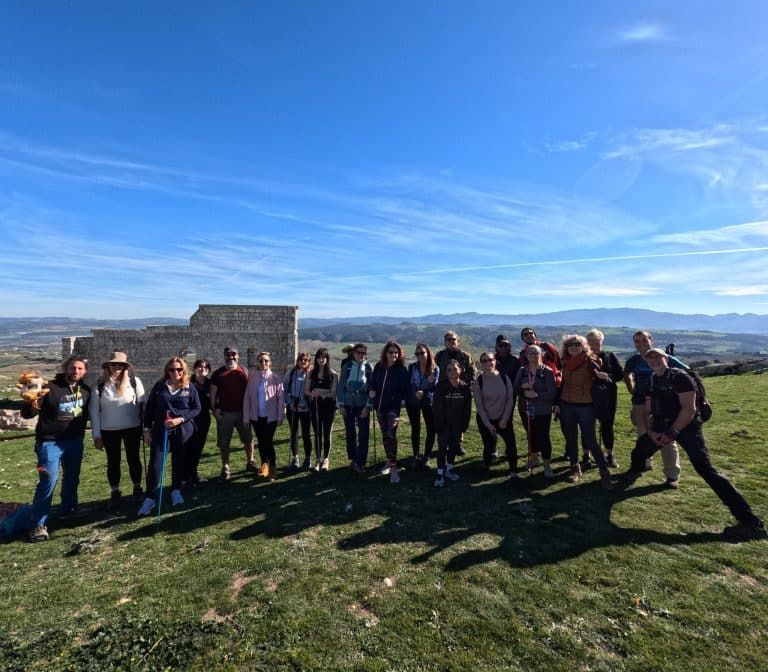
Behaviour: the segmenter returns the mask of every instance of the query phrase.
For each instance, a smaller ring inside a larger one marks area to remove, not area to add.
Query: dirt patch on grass
[[[734,580],[734,579],[747,586],[754,589],[759,589],[763,587],[763,583],[758,579],[752,576],[739,573],[729,567],[722,567],[720,573],[725,579]]]
[[[201,620],[204,622],[223,623],[227,622],[227,617],[222,615],[215,609],[211,608],[203,615]]]
[[[366,607],[358,603],[353,603],[349,608],[349,612],[358,619],[363,620],[366,627],[374,627],[379,624],[380,620],[376,614]]]
[[[265,591],[272,593],[276,592],[280,585],[280,581],[273,579],[268,579],[265,585]]]
[[[255,577],[251,577],[240,574],[236,574],[233,580],[232,585],[233,599],[237,599],[244,588],[251,582],[255,579]]]

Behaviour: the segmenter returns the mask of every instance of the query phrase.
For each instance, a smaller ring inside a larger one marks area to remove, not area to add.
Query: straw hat
[[[127,354],[123,352],[117,351],[113,351],[109,359],[102,364],[102,368],[105,369],[111,364],[123,364],[127,366],[131,366],[128,360]]]

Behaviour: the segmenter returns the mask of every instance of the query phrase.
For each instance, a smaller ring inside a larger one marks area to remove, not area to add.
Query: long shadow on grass
[[[400,544],[429,548],[411,558],[412,564],[424,563],[437,554],[453,549],[455,554],[447,561],[446,570],[455,571],[500,558],[515,567],[526,567],[557,562],[579,556],[589,549],[651,543],[688,545],[723,540],[722,535],[713,533],[667,534],[650,529],[618,527],[611,519],[612,506],[620,502],[658,492],[663,485],[647,485],[605,492],[594,479],[575,486],[544,482],[541,478],[522,479],[514,486],[489,477],[476,463],[467,463],[459,470],[466,479],[437,491],[432,485],[432,476],[417,472],[406,473],[396,488],[379,478],[357,479],[342,470],[324,474],[288,479],[256,489],[262,499],[256,500],[256,520],[231,534],[232,540],[243,541],[256,537],[283,538],[317,527],[367,527],[335,542],[340,551]],[[479,535],[491,535],[502,538],[496,547],[479,550],[462,548]]]

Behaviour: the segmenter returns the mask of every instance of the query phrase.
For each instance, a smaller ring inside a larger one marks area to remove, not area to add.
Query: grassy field
[[[664,490],[659,465],[629,488],[603,492],[593,471],[577,486],[564,483],[565,462],[556,462],[559,478],[547,485],[538,474],[510,487],[500,466],[487,473],[479,461],[479,437],[474,425],[466,438],[470,452],[457,469],[463,480],[436,491],[427,475],[407,469],[398,487],[371,473],[366,479],[354,478],[345,467],[342,433],[336,433],[331,473],[281,476],[274,484],[258,482],[244,474],[243,452],[234,454],[235,478],[228,485],[213,481],[188,496],[186,506],[165,512],[159,521],[136,518],[133,504],[118,514],[107,514],[104,456],[88,444],[79,495],[89,513],[77,522],[51,523],[51,541],[34,545],[19,541],[0,546],[0,670],[31,670],[564,670],[754,670],[768,670],[768,572],[765,541],[730,544],[719,533],[731,520],[727,510],[695,474],[684,456],[680,490]],[[716,464],[731,477],[763,518],[766,514],[768,375],[707,379],[716,414],[706,429]],[[35,485],[33,444],[29,439],[0,443],[0,498],[6,501],[28,501]],[[617,456],[625,467],[632,440],[627,418],[628,399],[621,395]],[[203,468],[208,477],[218,473],[214,444],[209,441]],[[286,427],[278,429],[279,463],[287,465]],[[402,453],[409,454],[408,425],[400,429]],[[562,437],[554,425],[555,455],[562,455]]]

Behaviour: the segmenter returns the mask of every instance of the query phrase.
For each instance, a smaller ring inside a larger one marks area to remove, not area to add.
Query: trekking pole
[[[532,439],[531,435],[532,433],[532,420],[531,411],[535,408],[529,403],[526,404],[527,428],[528,461],[527,464],[529,477],[533,472],[533,462]]]
[[[159,519],[161,512],[163,497],[166,462],[168,452],[169,438],[169,431],[167,427],[164,427],[163,438],[163,447],[161,464],[159,488],[158,502],[156,520]]]
[[[374,459],[374,463],[378,463],[377,451],[376,432],[376,428],[377,418],[374,414],[374,418],[370,418],[371,413],[369,411],[369,421],[372,420],[373,432]],[[370,409],[373,410],[375,409]],[[374,413],[375,415],[375,410]]]
[[[320,445],[320,435],[321,431],[319,415],[319,408],[318,397],[313,398],[315,410],[315,447],[317,467],[319,471],[320,453],[321,450]]]

